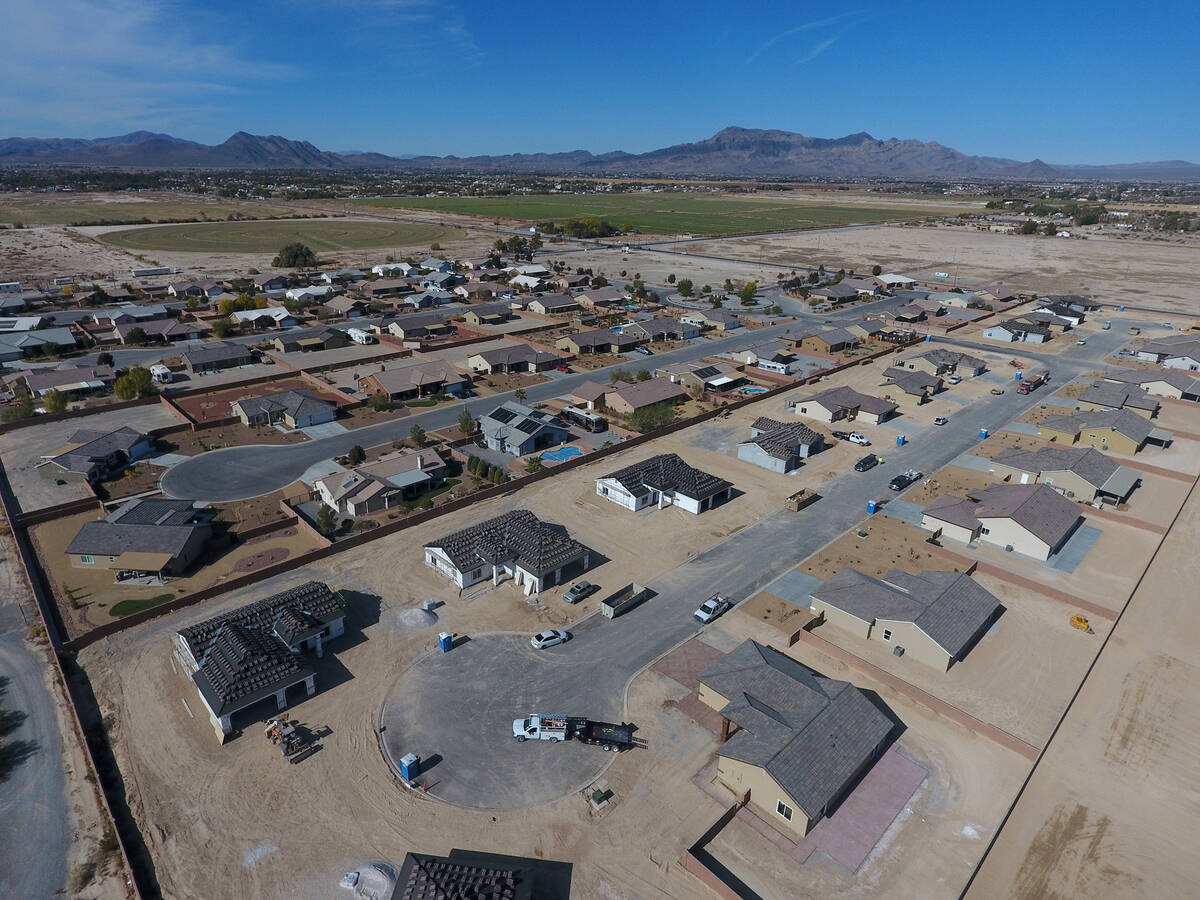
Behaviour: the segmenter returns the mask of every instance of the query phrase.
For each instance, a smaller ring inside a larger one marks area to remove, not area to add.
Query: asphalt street
[[[909,429],[898,419],[894,431],[909,438],[904,446],[884,446],[881,439],[873,448],[886,462],[864,474],[850,470],[820,487],[821,500],[799,513],[779,508],[710,548],[695,548],[696,557],[650,584],[656,596],[614,621],[594,614],[571,627],[572,641],[545,651],[532,651],[525,635],[484,635],[447,652],[424,657],[397,681],[380,711],[384,741],[392,761],[409,752],[438,757],[434,795],[460,805],[494,809],[519,807],[547,801],[587,785],[597,777],[611,757],[593,748],[573,744],[517,743],[511,736],[511,720],[536,712],[582,715],[612,721],[622,720],[626,686],[631,678],[677,644],[702,630],[691,612],[715,590],[740,601],[753,595],[867,516],[867,501],[894,498],[886,483],[908,467],[932,473],[978,443],[980,429],[995,430],[1042,400],[1037,391],[1026,396],[1009,389],[1002,396],[988,394],[953,414],[948,425]],[[1095,364],[1083,358],[1059,361],[1056,381],[1064,381]],[[1120,341],[1103,332],[1102,340],[1077,348],[1092,357]],[[635,515],[682,515],[679,511],[646,510]],[[488,685],[485,691],[462,692],[462,684]],[[893,434],[892,428],[876,428],[875,435]]]
[[[70,839],[67,789],[62,754],[62,744],[53,699],[44,682],[42,662],[29,650],[24,640],[25,625],[17,605],[11,602],[0,606],[0,732],[4,735],[0,753],[0,896],[11,898],[51,898],[64,887],[67,876],[67,857]]]

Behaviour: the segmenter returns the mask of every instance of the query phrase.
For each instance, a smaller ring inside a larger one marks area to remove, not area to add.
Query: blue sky
[[[216,144],[238,130],[309,140],[323,149],[460,155],[572,149],[641,151],[709,136],[726,125],[784,129],[824,138],[865,130],[875,136],[935,140],[965,152],[1062,163],[1104,163],[1184,158],[1200,163],[1200,16],[1193,2],[886,3],[838,6],[806,2],[652,4],[647,2],[497,4],[462,0],[2,0],[0,24],[8,36],[0,88],[0,136],[93,137],[145,129]]]

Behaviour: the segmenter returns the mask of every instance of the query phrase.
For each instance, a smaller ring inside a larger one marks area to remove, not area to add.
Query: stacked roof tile
[[[587,548],[570,537],[563,527],[544,522],[528,510],[518,509],[454,532],[424,546],[439,549],[445,553],[460,571],[470,571],[482,563],[497,565],[512,562],[539,577],[577,560],[587,552]]]
[[[657,455],[614,472],[604,477],[615,479],[633,496],[643,496],[651,492],[679,494],[699,501],[719,494],[731,487],[730,482],[690,466],[677,454],[670,453]]]

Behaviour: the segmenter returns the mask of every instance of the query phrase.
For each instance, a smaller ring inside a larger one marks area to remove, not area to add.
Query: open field
[[[288,220],[263,222],[236,222],[157,226],[119,230],[104,234],[102,240],[125,248],[141,250],[169,250],[206,253],[219,252],[274,252],[287,243],[299,240],[318,252],[340,251],[348,249],[398,247],[460,238],[464,234],[457,229],[415,224],[332,220]]]
[[[955,213],[977,208],[978,204],[939,201],[926,204],[908,200],[904,205],[889,205],[876,197],[855,202],[832,197],[826,200],[797,199],[784,195],[700,194],[671,192],[647,194],[538,195],[476,198],[464,197],[423,197],[381,198],[357,201],[364,206],[419,209],[530,222],[586,217],[608,220],[613,226],[627,226],[642,233],[715,235],[885,221]]]
[[[0,223],[21,223],[27,226],[66,225],[85,223],[138,223],[187,219],[204,220],[223,220],[229,217],[265,217],[287,215],[297,210],[288,203],[257,203],[223,200],[201,195],[155,192],[139,193],[118,192],[114,193],[12,193],[0,195]]]
[[[916,278],[932,279],[936,270],[951,273],[962,287],[1000,282],[1044,294],[1075,293],[1090,295],[1107,304],[1127,303],[1193,314],[1200,312],[1200,287],[1192,276],[1200,239],[1193,236],[1155,240],[1098,231],[1088,233],[1088,240],[1064,240],[993,233],[966,226],[896,226],[848,229],[832,235],[825,233],[783,235],[692,243],[686,247],[690,255],[704,254],[792,266],[823,264],[827,269],[852,268],[862,272],[879,263],[885,272],[900,272]],[[672,270],[690,276],[688,260],[668,257]],[[648,269],[631,252],[628,267],[638,266],[646,278]]]

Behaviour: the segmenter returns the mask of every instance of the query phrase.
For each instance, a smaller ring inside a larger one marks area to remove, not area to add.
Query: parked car
[[[951,375],[947,378],[947,382],[952,385],[958,385],[962,380],[961,376],[955,375]]]
[[[853,443],[863,446],[870,446],[870,440],[860,433],[856,432],[851,432],[848,437],[848,440]]]
[[[596,590],[598,587],[585,580],[581,580],[573,585],[564,593],[563,600],[568,603],[577,603],[588,596]]]
[[[1087,340],[1085,339],[1080,339],[1076,341],[1076,345],[1082,346],[1087,344]]]
[[[553,629],[544,631],[534,635],[531,639],[531,646],[536,650],[545,649],[566,642],[569,638],[569,633],[563,630]]]
[[[647,347],[643,345],[639,345],[634,348],[637,353],[648,356],[654,353]]]
[[[993,395],[1003,395],[1005,392],[1003,388],[992,388],[989,392]]]
[[[948,423],[948,418],[944,416],[938,416],[934,418],[933,423],[937,426],[942,426]]]
[[[569,366],[565,363],[560,363],[556,365],[556,370],[565,373],[570,372]]]
[[[854,465],[854,469],[859,472],[865,472],[878,465],[879,461],[878,457],[874,454],[869,454],[861,459]]]
[[[1166,329],[1172,329],[1173,325],[1169,322],[1163,322],[1160,326]]]
[[[837,430],[832,431],[832,435],[835,439],[842,440],[847,440],[850,436],[849,432]]]
[[[706,624],[714,620],[732,607],[732,603],[719,594],[715,594],[702,604],[694,613],[694,617],[702,623]]]
[[[911,469],[903,473],[896,476],[889,482],[889,488],[893,491],[902,491],[916,481],[923,477],[923,473]]]

